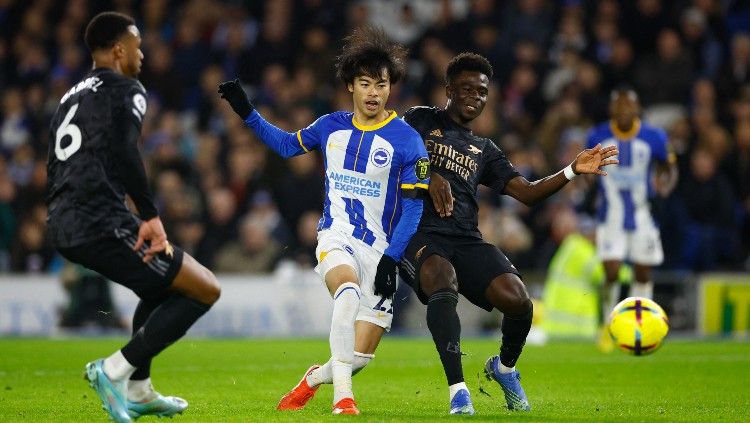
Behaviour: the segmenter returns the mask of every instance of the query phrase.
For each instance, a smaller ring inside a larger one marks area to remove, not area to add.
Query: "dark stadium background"
[[[657,300],[664,299],[669,312],[695,302],[695,279],[705,271],[747,272],[750,237],[750,2],[722,0],[568,0],[342,1],[304,0],[242,1],[194,0],[96,1],[0,0],[0,273],[57,274],[66,265],[45,240],[45,187],[49,120],[62,95],[90,69],[92,63],[81,37],[87,21],[101,10],[117,10],[134,16],[142,33],[145,58],[140,79],[148,91],[148,112],[143,126],[142,148],[153,190],[170,240],[218,273],[265,273],[284,266],[311,268],[314,262],[315,228],[322,202],[322,164],[317,152],[286,161],[269,152],[216,95],[218,82],[239,76],[261,114],[289,132],[306,126],[323,113],[350,108],[351,95],[334,80],[333,63],[343,37],[357,26],[368,22],[383,26],[388,35],[410,48],[409,77],[393,89],[389,107],[400,113],[415,105],[445,105],[442,73],[453,54],[470,49],[489,57],[495,71],[486,109],[473,130],[495,141],[528,180],[545,176],[566,166],[585,143],[587,129],[606,119],[609,91],[620,84],[632,85],[640,94],[646,119],[667,131],[681,168],[679,186],[668,198],[655,198],[653,207],[661,226],[666,260],[656,278]],[[488,191],[481,194],[480,228],[487,240],[498,245],[520,269],[541,279],[565,229],[555,224],[562,213],[590,226],[595,206],[589,182],[580,177],[551,199],[532,209]],[[687,310],[685,328],[695,324]]]

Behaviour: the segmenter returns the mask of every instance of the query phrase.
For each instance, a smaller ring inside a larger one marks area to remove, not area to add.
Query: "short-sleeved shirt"
[[[477,185],[482,184],[502,193],[508,181],[520,175],[504,154],[490,139],[476,136],[468,129],[454,122],[443,109],[431,107],[414,107],[404,114],[404,120],[417,130],[423,140],[430,157],[431,172],[436,172],[446,179],[450,184],[454,199],[452,215],[445,218],[440,217],[431,201],[426,201],[419,229],[420,231],[456,235],[481,237],[478,227]]]
[[[321,117],[309,126],[297,132],[297,139],[302,153],[314,149],[322,151],[326,173],[323,215],[318,226],[318,230],[335,229],[361,240],[382,253],[389,245],[393,232],[401,217],[401,197],[414,197],[427,190],[429,181],[429,163],[428,156],[419,134],[393,112],[383,121],[375,125],[363,126],[356,122],[352,112],[335,112]]]
[[[606,122],[597,126],[590,131],[587,142],[587,149],[601,143],[602,147],[617,146],[619,163],[607,167],[608,177],[598,178],[599,200],[597,215],[600,222],[609,226],[631,231],[636,229],[637,222],[644,221],[637,215],[650,213],[649,199],[653,196],[653,188],[651,180],[652,165],[656,162],[664,163],[668,161],[667,137],[665,131],[637,120],[630,133],[620,133],[612,122]]]
[[[126,191],[116,167],[117,158],[112,151],[113,142],[125,142],[121,131],[126,125],[135,124],[140,132],[142,119],[146,112],[146,91],[137,80],[118,74],[110,69],[96,68],[63,96],[51,121],[48,154],[48,190],[47,194],[48,214],[48,233],[53,244],[57,247],[71,247],[107,237],[111,237],[115,228],[131,227],[139,221],[125,204]]]

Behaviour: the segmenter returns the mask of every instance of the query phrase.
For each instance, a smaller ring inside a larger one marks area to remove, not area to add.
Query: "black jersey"
[[[437,212],[432,201],[426,201],[419,228],[420,231],[445,234],[481,237],[478,227],[477,185],[482,184],[501,192],[510,180],[520,175],[499,148],[489,139],[476,136],[468,129],[454,122],[443,109],[430,107],[414,107],[405,113],[404,118],[421,136],[424,141],[429,155],[432,172],[437,172],[450,183],[454,199],[452,215],[442,219]]]
[[[142,85],[136,80],[107,69],[99,68],[89,73],[84,80],[73,87],[63,96],[51,122],[48,155],[48,231],[51,240],[56,247],[71,247],[112,235],[115,228],[131,226],[139,221],[127,207],[125,201],[126,190],[124,182],[125,175],[118,160],[127,160],[118,153],[117,144],[126,143],[125,134],[131,132],[140,133],[142,119],[146,111],[146,92]]]

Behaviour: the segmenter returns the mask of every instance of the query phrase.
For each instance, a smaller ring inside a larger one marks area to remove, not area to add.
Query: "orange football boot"
[[[356,404],[352,398],[343,398],[337,403],[333,406],[333,414],[359,415],[361,413],[358,409]]]
[[[309,400],[313,398],[319,386],[310,387],[306,381],[306,377],[316,369],[320,367],[319,365],[312,365],[307,371],[303,377],[297,385],[281,399],[277,406],[277,410],[299,410],[303,408]]]

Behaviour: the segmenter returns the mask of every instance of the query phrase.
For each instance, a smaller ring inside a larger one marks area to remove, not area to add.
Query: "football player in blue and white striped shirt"
[[[396,287],[396,268],[411,237],[415,233],[423,208],[420,192],[426,192],[429,180],[429,159],[420,135],[393,112],[385,109],[391,86],[404,75],[405,48],[390,43],[382,30],[365,26],[349,36],[337,63],[337,76],[347,86],[353,97],[354,112],[336,112],[322,116],[309,126],[294,133],[285,132],[265,121],[248,100],[238,80],[222,83],[218,90],[262,141],[285,158],[317,150],[322,153],[326,172],[323,214],[318,226],[317,271],[323,278],[334,302],[330,336],[331,358],[325,365],[311,367],[296,387],[283,397],[277,408],[281,410],[300,409],[311,399],[320,384],[334,383],[334,414],[359,414],[352,392],[351,376],[369,363],[384,332],[389,329],[393,315],[391,299]]]
[[[631,285],[629,295],[643,297],[651,299],[653,290],[651,267],[663,263],[663,253],[659,229],[651,213],[650,201],[656,193],[665,197],[677,183],[677,171],[674,154],[669,152],[666,132],[661,129],[644,123],[639,119],[640,107],[638,97],[634,90],[624,87],[612,91],[610,103],[611,120],[594,127],[588,136],[588,147],[600,144],[604,147],[617,146],[619,163],[608,167],[608,178],[598,178],[598,222],[596,237],[597,251],[605,266],[606,280],[602,294],[602,315],[605,320],[619,298],[618,274],[622,261],[629,261],[634,265],[635,279]],[[605,350],[609,348],[600,339],[600,344]]]

